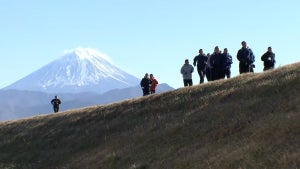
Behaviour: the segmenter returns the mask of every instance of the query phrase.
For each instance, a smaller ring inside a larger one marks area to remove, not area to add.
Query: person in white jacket
[[[184,86],[191,86],[193,85],[192,76],[193,71],[194,73],[194,68],[190,63],[189,65],[189,60],[187,59],[185,59],[185,63],[184,64],[181,68],[181,71],[180,71],[183,77]]]

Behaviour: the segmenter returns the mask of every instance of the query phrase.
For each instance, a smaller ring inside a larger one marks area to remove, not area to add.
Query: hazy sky
[[[247,1],[233,0],[155,0],[149,1],[139,0],[27,0],[0,0],[0,64],[0,89],[22,78],[63,55],[64,51],[79,47],[87,47],[95,49],[109,56],[116,66],[142,79],[146,72],[154,74],[160,83],[167,83],[175,88],[183,86],[182,77],[179,71],[186,58],[192,60],[201,47],[205,53],[212,53],[215,46],[219,46],[222,50],[227,47],[234,60],[232,71],[233,76],[238,76],[238,62],[235,55],[241,46],[241,41],[245,40],[256,56],[256,67],[255,72],[262,72],[263,67],[260,58],[270,45],[276,55],[276,67],[299,61],[300,19],[300,0],[251,0]],[[196,71],[193,75],[194,85],[200,81]]]

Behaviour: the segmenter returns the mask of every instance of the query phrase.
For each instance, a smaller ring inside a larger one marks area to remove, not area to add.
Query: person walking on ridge
[[[204,83],[204,79],[206,74],[206,67],[208,58],[207,57],[203,52],[203,49],[200,49],[199,51],[199,55],[195,56],[194,59],[193,65],[196,66],[197,64],[197,71],[199,75],[200,79],[200,84],[203,83]]]
[[[59,100],[57,96],[55,96],[55,98],[51,100],[51,104],[53,105],[54,113],[57,113],[59,110],[59,106],[61,103],[60,98]]]
[[[150,79],[152,83],[151,84],[150,89],[150,93],[153,94],[156,92],[156,87],[158,86],[158,82],[156,78],[155,78],[153,74],[150,74]]]
[[[215,80],[224,79],[225,77],[225,57],[220,51],[218,46],[217,45],[214,49],[214,52],[211,56],[209,62],[210,60],[210,64],[212,67],[211,72],[212,70],[212,75],[211,80]]]
[[[212,67],[210,63],[211,58],[211,54],[210,53],[206,53],[208,54],[206,55],[208,59],[207,58],[206,72],[206,77],[207,81],[212,81]]]
[[[180,71],[183,77],[184,86],[186,87],[187,86],[192,86],[193,84],[192,78],[192,74],[194,70],[194,68],[190,63],[189,65],[189,60],[187,59],[185,59],[185,62],[183,66],[182,66]]]
[[[144,79],[143,77],[140,83],[140,87],[141,86],[143,92],[143,96],[149,95],[150,93],[150,87],[152,83],[151,78],[150,80],[149,76],[147,72],[144,77]]]
[[[262,55],[261,59],[264,63],[264,67],[263,71],[270,70],[268,69],[273,69],[275,65],[276,61],[275,60],[275,55],[272,50],[272,47],[268,47],[268,48],[267,52]]]
[[[231,64],[233,63],[232,60],[232,56],[228,53],[228,49],[226,48],[224,48],[223,53],[223,54],[225,58],[225,76],[228,78],[232,77],[231,76]]]
[[[246,42],[244,41],[242,41],[242,48],[240,49],[239,50],[237,54],[237,58],[239,61],[239,70],[240,74],[250,72],[254,72],[253,68],[255,68],[254,61],[255,63],[255,57],[251,49],[248,47]]]

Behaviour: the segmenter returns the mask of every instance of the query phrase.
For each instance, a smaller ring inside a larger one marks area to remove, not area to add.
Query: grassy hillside
[[[0,167],[9,169],[16,168],[39,168],[43,169],[52,168],[67,169],[71,168],[90,169],[217,169],[300,169],[300,62],[263,73],[241,75],[232,79],[217,81],[191,87],[183,88],[168,92],[124,101],[107,105],[98,105],[64,112],[56,114],[41,116],[15,121],[0,123]]]

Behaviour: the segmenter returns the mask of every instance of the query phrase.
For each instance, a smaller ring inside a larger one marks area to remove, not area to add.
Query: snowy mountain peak
[[[78,47],[77,48],[70,50],[69,50],[65,52],[65,56],[71,55],[69,56],[74,56],[78,57],[81,60],[93,60],[93,58],[96,58],[104,60],[107,62],[112,63],[109,57],[106,55],[96,50],[90,48],[86,48]]]
[[[48,92],[51,93],[56,92],[67,92],[71,93],[88,92],[93,92],[102,93],[112,89],[119,89],[123,88],[137,85],[139,83],[139,79],[127,73],[113,65],[110,60],[109,57],[93,49],[87,48],[83,48],[79,47],[79,48],[74,49],[67,52],[60,58],[46,65],[40,69],[22,79],[7,87],[4,89],[9,89],[28,90]]]

